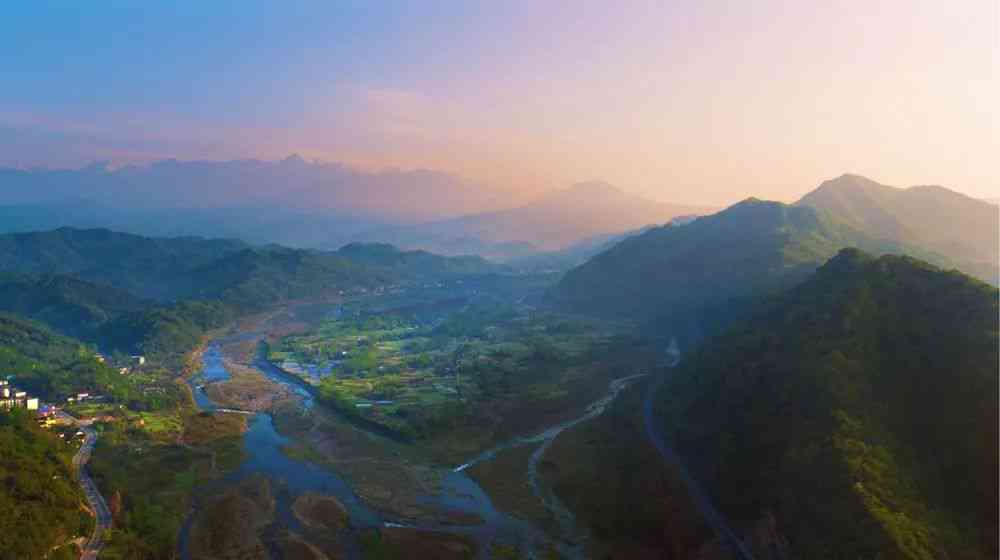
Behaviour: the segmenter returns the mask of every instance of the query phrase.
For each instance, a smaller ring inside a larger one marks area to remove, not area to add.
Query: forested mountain
[[[196,269],[247,247],[244,243],[236,240],[210,239],[191,237],[169,238],[152,238],[100,229],[88,229],[62,228],[50,231],[0,235],[0,271],[46,274],[72,275],[81,279],[122,289],[140,297],[167,300],[185,296],[191,289],[190,274]]]
[[[124,290],[105,285],[96,284],[67,275],[0,273],[0,310],[40,321],[69,336],[90,340],[96,337],[100,328],[109,321],[124,314],[141,310],[151,305],[150,301],[141,299]]]
[[[965,272],[995,284],[998,280],[998,262],[1000,258],[1000,209],[985,201],[975,199],[940,186],[918,186],[902,189],[883,185],[861,176],[848,174],[825,182],[802,198],[797,204],[823,209],[847,224],[874,238],[889,240],[901,246],[919,247],[942,256],[951,264]]]
[[[95,359],[93,349],[76,340],[56,333],[41,324],[4,313],[0,313],[0,374],[3,378],[12,377],[12,381],[20,388],[47,401],[57,402],[78,390],[97,389],[123,400],[129,399],[128,390],[119,374]]]
[[[848,248],[829,261],[812,278],[760,308],[746,323],[700,348],[670,377],[659,395],[658,413],[679,452],[731,522],[747,525],[772,513],[795,558],[997,558],[998,518],[998,290],[957,272],[946,272],[913,258],[894,256],[872,257]]]
[[[420,251],[405,252],[388,245],[349,245],[336,252],[286,248],[274,245],[253,248],[239,241],[192,238],[150,238],[109,231],[63,228],[56,231],[0,235],[0,309],[42,321],[61,332],[99,344],[102,348],[170,355],[192,346],[206,329],[217,327],[236,317],[291,299],[329,296],[347,290],[420,280],[434,280],[463,275],[502,273],[505,269],[477,257],[444,257]]]
[[[623,241],[567,273],[550,295],[555,303],[571,310],[642,321],[669,318],[680,323],[692,318],[698,321],[713,321],[716,313],[736,313],[743,298],[754,299],[795,285],[844,246],[858,245],[871,249],[892,250],[892,246],[879,244],[838,222],[822,211],[755,199],[749,199],[713,215],[702,217],[684,225],[669,225],[652,229]]]
[[[72,448],[54,434],[38,427],[32,415],[20,411],[8,412],[0,410],[0,482],[0,558],[34,558],[70,559],[78,557],[76,547],[68,542],[79,535],[89,534],[93,523],[85,512],[83,495],[75,480],[72,468]]]

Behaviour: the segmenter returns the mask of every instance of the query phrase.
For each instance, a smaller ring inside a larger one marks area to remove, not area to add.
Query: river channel
[[[275,523],[269,531],[283,530],[299,532],[302,528],[291,507],[296,498],[307,492],[336,497],[343,504],[349,515],[349,529],[341,534],[349,558],[361,558],[357,535],[361,530],[384,527],[404,527],[463,535],[476,542],[480,558],[489,558],[491,544],[497,542],[516,547],[526,558],[536,558],[540,550],[554,548],[571,557],[579,557],[582,551],[579,536],[571,527],[574,518],[551,492],[541,487],[535,467],[542,453],[559,433],[601,413],[626,385],[639,375],[612,381],[608,394],[589,406],[582,416],[547,429],[535,436],[517,440],[485,452],[458,468],[441,468],[437,495],[423,496],[422,501],[428,505],[478,516],[484,523],[471,526],[443,525],[439,523],[393,519],[370,507],[354,493],[350,485],[335,472],[307,461],[291,458],[282,451],[291,441],[275,429],[271,415],[265,412],[253,413],[244,436],[244,447],[247,457],[237,470],[199,490],[198,496],[210,495],[214,491],[229,487],[250,476],[266,476],[277,490]],[[535,493],[556,516],[562,527],[563,538],[553,539],[535,526],[496,510],[489,497],[475,481],[463,472],[470,464],[491,460],[500,450],[529,443],[543,443],[526,469],[526,474]],[[230,380],[219,341],[213,341],[202,355],[202,370],[188,380],[197,407],[203,411],[223,411],[204,391],[206,385]],[[307,410],[317,405],[313,387],[274,366],[265,360],[259,359],[253,365],[271,381],[292,391],[301,397],[301,405]],[[189,544],[191,527],[195,516],[190,514],[179,536],[180,556],[185,560],[191,559]]]

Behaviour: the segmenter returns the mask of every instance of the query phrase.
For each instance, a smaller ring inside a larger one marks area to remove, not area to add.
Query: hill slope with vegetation
[[[175,299],[187,295],[194,287],[190,277],[191,272],[220,258],[246,248],[246,244],[236,240],[208,239],[194,237],[152,238],[100,229],[62,228],[50,231],[0,235],[0,271],[26,273],[71,275],[87,281],[116,287],[140,297],[164,300]]]
[[[421,251],[401,251],[389,245],[350,245],[336,252],[296,249],[278,246],[251,247],[239,241],[192,238],[150,238],[100,229],[90,230],[63,228],[54,231],[0,235],[0,309],[44,322],[60,332],[100,345],[102,349],[153,354],[180,354],[194,346],[205,331],[221,326],[235,318],[292,299],[324,297],[352,290],[411,281],[422,281],[459,276],[501,273],[506,270],[477,257],[444,257]]]
[[[70,559],[77,557],[76,547],[67,542],[79,535],[89,534],[94,523],[85,512],[83,495],[75,480],[72,464],[73,449],[54,434],[39,428],[31,415],[22,411],[0,411],[0,489],[0,558],[37,558]]]
[[[678,450],[727,516],[745,525],[772,513],[797,558],[997,558],[998,513],[998,294],[996,289],[957,272],[946,272],[915,259],[892,256],[874,258],[848,248],[821,268],[811,279],[761,308],[747,323],[712,341],[694,354],[669,380],[659,395],[659,413]]]
[[[40,321],[67,335],[87,340],[98,338],[101,327],[110,321],[127,313],[138,311],[150,306],[152,302],[138,298],[130,293],[110,286],[93,283],[66,275],[0,273],[0,310]]]
[[[123,401],[129,398],[129,388],[125,378],[94,358],[94,350],[78,341],[55,333],[42,325],[0,312],[0,377],[12,376],[12,381],[20,388],[47,401],[59,401],[79,390],[98,390]]]
[[[825,182],[802,198],[797,204],[825,210],[844,222],[874,238],[888,240],[903,246],[920,247],[939,256],[935,263],[957,267],[966,273],[996,284],[1000,275],[998,271],[1000,255],[1000,210],[988,202],[972,198],[940,186],[919,186],[902,189],[884,185],[861,176],[848,174]]]
[[[808,207],[797,207],[774,202],[749,199],[713,215],[699,218],[685,225],[669,225],[652,229],[623,241],[567,273],[549,296],[556,304],[574,311],[644,321],[668,318],[676,324],[698,323],[693,330],[728,321],[760,296],[778,292],[800,282],[843,247],[854,245],[880,250],[892,250],[892,245],[881,246],[822,212]]]

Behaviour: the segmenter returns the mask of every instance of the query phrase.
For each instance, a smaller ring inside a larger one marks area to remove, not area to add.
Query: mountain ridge
[[[796,204],[821,208],[871,237],[884,239],[912,249],[917,247],[937,253],[963,271],[995,284],[1000,280],[1000,210],[988,203],[938,185],[921,185],[905,188],[890,187],[856,174],[846,174],[824,182],[817,188],[803,196]]]
[[[912,257],[889,255],[875,258],[855,249],[843,249],[803,283],[758,308],[749,319],[695,351],[659,392],[659,418],[696,475],[710,490],[716,503],[732,519],[751,521],[770,512],[795,557],[994,558],[997,552],[997,338],[998,334],[997,289],[958,272],[946,271]]]
[[[478,244],[484,256],[502,260],[524,256],[531,252],[557,251],[596,236],[618,234],[651,225],[665,223],[677,216],[703,213],[709,208],[661,203],[628,193],[603,181],[588,181],[546,194],[526,204],[510,209],[480,213],[429,223],[370,232],[357,239],[364,241],[384,241],[407,248],[419,248],[452,254],[447,248],[449,242],[466,239],[470,248]]]

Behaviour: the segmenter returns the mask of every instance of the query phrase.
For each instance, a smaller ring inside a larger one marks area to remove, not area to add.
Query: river
[[[350,530],[344,535],[350,541],[346,547],[350,558],[360,557],[356,538],[359,530],[377,527],[406,527],[464,535],[474,540],[478,545],[480,558],[489,558],[489,545],[495,541],[515,546],[531,559],[539,545],[548,542],[549,538],[532,525],[498,511],[488,496],[476,482],[463,473],[442,468],[438,494],[423,497],[423,502],[450,510],[478,515],[485,522],[475,526],[461,526],[393,519],[367,506],[352,490],[349,484],[334,472],[309,462],[288,457],[282,450],[290,440],[276,431],[270,414],[263,412],[253,414],[244,437],[244,448],[248,457],[237,470],[199,490],[198,494],[203,497],[253,475],[263,475],[276,484],[276,526],[294,531],[302,529],[290,507],[296,498],[307,491],[336,497],[348,511]],[[202,370],[188,380],[197,407],[203,411],[223,410],[204,392],[205,385],[229,380],[219,342],[215,341],[208,346],[202,357]],[[312,387],[266,363],[259,360],[254,366],[272,381],[288,388],[301,396],[304,408],[316,406]],[[180,555],[185,560],[191,559],[189,547],[191,527],[195,516],[192,512],[184,523],[179,538]]]

